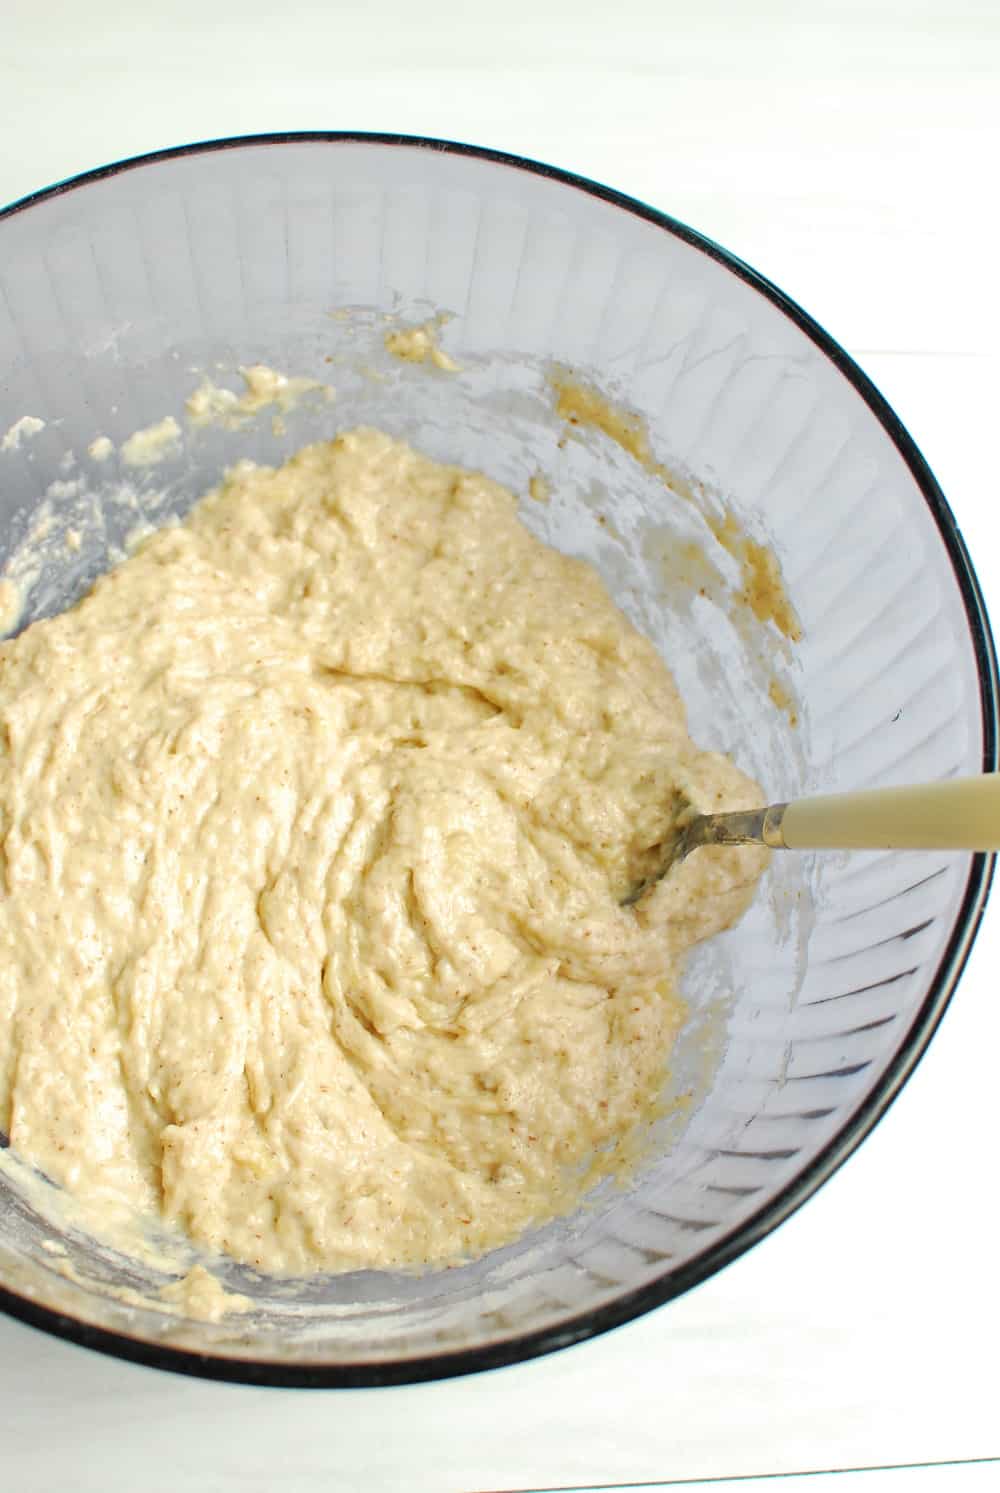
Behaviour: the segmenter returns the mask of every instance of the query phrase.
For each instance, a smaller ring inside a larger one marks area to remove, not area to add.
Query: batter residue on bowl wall
[[[520,523],[512,494],[480,475],[435,463],[377,432],[361,430],[307,448],[278,471],[242,464],[179,525],[156,532],[77,607],[0,646],[0,817],[5,895],[0,903],[0,1126],[15,1152],[78,1196],[161,1216],[203,1246],[274,1272],[449,1263],[510,1240],[531,1224],[572,1208],[599,1173],[622,1166],[659,1102],[672,1041],[684,1014],[676,986],[686,949],[741,915],[764,865],[752,848],[707,850],[688,860],[635,910],[618,903],[680,798],[707,810],[761,802],[759,792],[727,759],[698,751],[686,735],[683,707],[661,658],[615,608],[594,570],[537,542]]]
[[[25,440],[29,439],[44,429],[45,421],[30,415],[25,415],[16,420],[0,439],[0,451],[7,452],[19,450]]]
[[[137,431],[124,441],[121,449],[122,459],[126,466],[143,467],[155,465],[172,455],[178,450],[181,439],[181,429],[177,421],[171,416],[167,416],[154,424]]]
[[[443,372],[461,372],[461,365],[439,346],[439,336],[443,318],[439,316],[418,325],[388,332],[384,335],[384,345],[387,351],[404,362],[421,363],[428,361]]]
[[[336,395],[332,387],[310,377],[286,375],[262,363],[239,368],[244,385],[243,393],[239,393],[205,378],[187,400],[185,406],[187,415],[194,425],[220,424],[229,428],[237,428],[250,420],[263,409],[272,407],[281,413],[274,418],[279,423],[275,433],[280,433],[280,415],[289,412],[307,395],[314,395],[331,402]]]
[[[645,420],[638,414],[619,407],[598,390],[580,381],[566,370],[556,369],[550,380],[556,395],[556,412],[571,425],[588,426],[600,430],[634,458],[646,470],[663,480],[670,490],[689,501],[695,501],[695,489],[683,475],[667,467],[654,456]],[[742,566],[742,588],[734,599],[748,608],[760,622],[773,622],[779,633],[794,643],[802,639],[800,622],[785,588],[778,559],[771,549],[744,533],[734,514],[726,509],[720,516],[708,512],[705,518],[718,543]]]

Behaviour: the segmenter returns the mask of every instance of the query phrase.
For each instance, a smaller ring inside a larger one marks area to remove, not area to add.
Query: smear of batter
[[[215,384],[206,378],[185,402],[185,410],[194,425],[217,423],[229,428],[239,428],[265,408],[274,408],[283,413],[289,412],[307,395],[317,395],[328,401],[333,401],[336,392],[328,385],[306,376],[290,376],[262,364],[254,364],[239,369],[245,387],[242,393]],[[281,427],[274,434],[283,433]]]
[[[660,1099],[671,1045],[684,1011],[676,989],[685,950],[741,915],[764,864],[754,848],[709,849],[685,862],[635,910],[618,904],[681,799],[707,810],[761,802],[759,792],[727,761],[692,746],[675,686],[653,647],[618,613],[593,569],[538,543],[518,521],[515,498],[485,477],[434,463],[373,430],[308,447],[279,471],[241,465],[179,525],[154,534],[70,613],[34,625],[0,649],[0,1125],[18,1154],[88,1203],[158,1215],[206,1247],[275,1272],[452,1262],[512,1239],[529,1225],[574,1206],[596,1174],[623,1164]]]
[[[785,713],[792,728],[797,728],[799,720],[795,699],[787,685],[776,677],[770,679],[768,692],[770,700],[777,708]]]
[[[601,431],[635,459],[643,468],[662,480],[671,491],[692,502],[696,500],[695,487],[683,476],[655,458],[645,420],[640,414],[621,408],[596,389],[575,379],[568,371],[557,367],[549,378],[556,395],[556,412],[572,426],[589,426]],[[721,516],[706,513],[706,521],[719,544],[741,565],[742,585],[736,597],[760,622],[772,622],[779,632],[791,642],[801,641],[802,631],[798,616],[785,588],[780,566],[774,551],[744,533],[733,512],[724,510]]]
[[[460,372],[462,366],[441,348],[438,340],[442,319],[438,317],[418,325],[386,333],[384,340],[385,349],[396,357],[406,362],[421,363],[429,361],[443,372]]]
[[[0,452],[15,451],[19,449],[25,439],[29,439],[45,428],[45,421],[33,416],[25,415],[13,423],[0,440]]]
[[[145,467],[156,465],[176,453],[180,446],[181,434],[180,426],[172,416],[167,417],[134,433],[121,446],[121,457],[126,466]]]

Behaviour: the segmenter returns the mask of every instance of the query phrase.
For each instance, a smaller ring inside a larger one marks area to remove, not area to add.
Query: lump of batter
[[[404,362],[419,363],[429,362],[442,371],[452,373],[461,372],[461,366],[442,349],[438,340],[441,324],[441,318],[436,318],[419,325],[388,332],[383,339],[386,350]]]
[[[730,923],[746,907],[764,862],[752,848],[700,851],[634,909],[618,905],[646,849],[662,837],[677,796],[711,809],[761,802],[757,790],[727,761],[692,746],[675,686],[653,647],[618,613],[593,569],[538,543],[518,521],[515,498],[485,477],[435,463],[379,433],[362,429],[305,449],[279,471],[240,466],[179,525],[154,534],[77,607],[0,647],[0,1126],[19,1155],[80,1197],[159,1215],[202,1245],[275,1273],[451,1262],[510,1240],[529,1225],[573,1207],[599,1170],[616,1165],[661,1095],[669,1049],[684,1010],[675,989],[684,949]]]

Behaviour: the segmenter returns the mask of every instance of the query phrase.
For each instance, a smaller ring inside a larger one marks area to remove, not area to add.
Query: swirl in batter
[[[179,525],[156,533],[69,613],[37,624],[0,649],[0,1125],[15,1152],[79,1197],[160,1215],[202,1245],[275,1273],[449,1262],[482,1252],[575,1205],[598,1171],[618,1164],[657,1103],[683,1006],[675,990],[685,950],[740,916],[764,861],[754,849],[705,850],[682,865],[635,910],[618,903],[646,848],[661,838],[678,793],[704,809],[759,803],[759,792],[727,759],[698,751],[687,736],[682,705],[663,661],[616,609],[592,568],[540,544],[519,522],[515,498],[483,476],[435,463],[376,431],[358,430],[307,448],[279,470],[239,467]]]

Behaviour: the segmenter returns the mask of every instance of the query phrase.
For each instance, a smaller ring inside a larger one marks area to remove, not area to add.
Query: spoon
[[[632,906],[677,863],[701,846],[754,844],[776,849],[812,850],[829,849],[883,850],[942,849],[985,851],[1000,849],[1000,772],[931,783],[804,798],[757,809],[682,817],[673,834],[656,849],[662,850],[662,860],[656,870],[635,884],[621,904]]]

